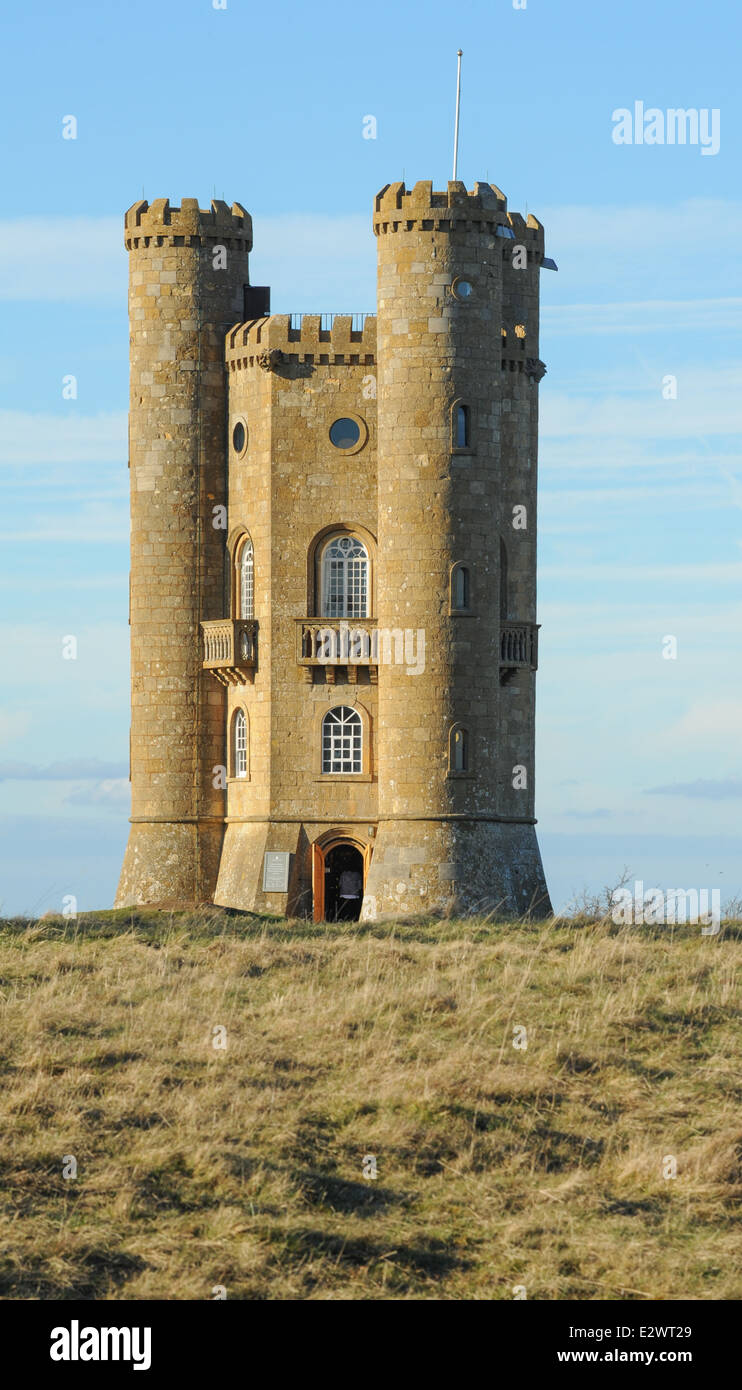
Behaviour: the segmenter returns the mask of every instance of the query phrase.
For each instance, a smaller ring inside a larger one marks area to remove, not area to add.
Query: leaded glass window
[[[322,773],[362,773],[362,720],[357,711],[346,705],[330,709],[325,715],[322,722]]]
[[[331,618],[356,618],[368,616],[369,587],[369,558],[366,548],[360,540],[350,536],[338,536],[329,541],[322,552],[321,571],[321,607],[320,616]]]

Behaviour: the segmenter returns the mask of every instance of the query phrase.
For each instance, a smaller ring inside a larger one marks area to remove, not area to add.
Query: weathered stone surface
[[[312,913],[314,847],[335,834],[358,844],[369,867],[362,915],[366,919],[426,911],[549,911],[534,825],[535,590],[539,273],[544,248],[541,224],[507,212],[505,197],[495,186],[452,184],[440,193],[424,182],[388,185],[376,198],[374,221],[378,250],[378,314],[360,325],[351,318],[276,315],[240,323],[253,228],[241,205],[136,204],[127,215],[126,238],[131,257],[132,741],[133,822],[117,902],[209,901],[262,911]],[[362,539],[371,557],[369,628],[379,640],[378,662],[308,665],[300,659],[318,608],[316,557],[323,539],[336,531]],[[235,653],[215,672],[202,670],[201,622],[240,618],[238,562],[246,535],[253,543],[256,651],[241,665]],[[352,705],[362,716],[365,755],[361,774],[321,774],[321,714],[336,705]],[[263,861],[267,851],[289,851],[293,862],[288,894],[263,892]],[[247,776],[236,777],[231,735],[238,710],[247,720]],[[357,421],[361,435],[353,449],[337,450],[329,439],[330,425],[343,416]],[[455,565],[468,568],[468,602],[461,612],[453,601]],[[455,730],[468,734],[468,767],[451,766]],[[467,407],[469,438],[461,441],[456,425],[458,405]],[[226,528],[213,526],[214,509],[226,503]],[[227,268],[215,270],[215,247],[227,250]],[[221,764],[227,768],[226,790],[212,774]]]

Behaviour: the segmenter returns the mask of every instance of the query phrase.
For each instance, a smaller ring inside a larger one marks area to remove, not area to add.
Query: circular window
[[[329,431],[331,443],[337,448],[343,450],[353,448],[358,442],[361,436],[361,431],[357,421],[349,417],[343,417],[334,421]]]
[[[233,429],[232,438],[233,448],[236,454],[240,455],[244,453],[247,442],[247,431],[244,421],[238,420]]]
[[[452,290],[456,298],[462,301],[466,301],[472,296],[474,291],[471,282],[465,279],[457,278],[452,282]]]

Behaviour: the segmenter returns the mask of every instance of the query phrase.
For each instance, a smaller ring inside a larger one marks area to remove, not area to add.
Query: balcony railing
[[[367,618],[351,619],[297,619],[297,663],[305,668],[307,680],[312,680],[312,668],[325,666],[329,682],[335,681],[335,667],[348,667],[348,680],[355,681],[357,666],[367,667],[375,681],[379,665],[402,660],[401,645],[407,635],[399,631],[390,632],[378,630],[376,620]],[[505,670],[526,669],[536,670],[538,662],[538,625],[530,622],[503,621],[500,626],[499,666]],[[395,639],[400,645],[400,652],[395,645]]]
[[[378,667],[378,635],[375,619],[363,618],[334,619],[330,618],[304,619],[296,619],[297,629],[297,663],[305,667],[307,680],[312,680],[312,667],[325,667],[328,681],[332,682],[335,678],[335,668],[339,666],[348,667],[348,681],[355,681],[357,668],[361,666],[368,668],[373,681]]]
[[[257,660],[257,635],[258,625],[256,619],[222,619],[201,622],[204,641],[203,667],[224,684],[245,684],[255,669]]]
[[[500,640],[500,666],[508,668],[524,668],[536,670],[538,662],[538,625],[534,623],[503,621],[501,625]]]
[[[292,331],[301,331],[303,317],[320,318],[320,332],[331,332],[335,318],[351,318],[351,332],[356,333],[362,333],[366,319],[375,316],[375,311],[367,312],[338,311],[334,312],[324,312],[316,311],[312,313],[305,312],[289,314],[290,321],[289,326]]]

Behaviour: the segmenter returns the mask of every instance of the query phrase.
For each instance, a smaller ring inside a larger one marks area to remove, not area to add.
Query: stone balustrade
[[[257,661],[257,633],[258,625],[256,619],[220,619],[200,623],[204,641],[203,666],[225,685],[234,684],[245,684],[255,669]]]
[[[527,668],[536,671],[538,663],[538,624],[526,622],[504,621],[501,623],[500,640],[500,666],[510,668]]]
[[[297,663],[305,668],[307,680],[312,681],[312,668],[325,666],[328,681],[333,682],[336,666],[348,667],[348,679],[353,682],[358,666],[369,668],[372,681],[376,675],[379,661],[377,624],[375,618],[342,619],[322,618],[308,619],[297,619]]]

